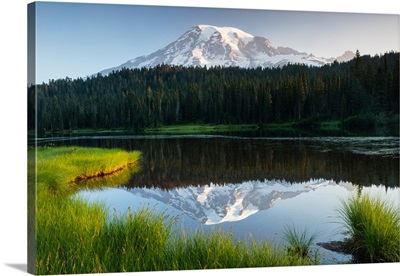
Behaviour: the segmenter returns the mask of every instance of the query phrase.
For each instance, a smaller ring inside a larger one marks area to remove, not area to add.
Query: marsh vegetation
[[[139,140],[125,139],[100,139],[103,149],[77,146],[46,146],[37,148],[37,242],[36,270],[37,274],[51,274],[192,269],[244,267],[259,267],[326,264],[320,259],[325,253],[314,246],[319,237],[312,227],[301,228],[299,221],[286,227],[282,242],[262,238],[255,232],[240,235],[240,228],[227,229],[224,225],[205,231],[200,227],[193,231],[181,224],[180,216],[170,211],[177,207],[171,202],[169,208],[130,208],[127,204],[124,212],[112,211],[106,201],[92,201],[74,196],[81,191],[88,191],[113,189],[139,191],[141,185],[152,194],[166,194],[193,189],[190,183],[198,183],[200,189],[212,179],[218,183],[237,183],[244,179],[279,178],[302,182],[302,184],[290,183],[280,195],[286,194],[286,188],[296,191],[297,187],[304,189],[306,195],[324,183],[333,188],[329,181],[305,183],[312,175],[316,176],[320,173],[335,180],[353,180],[368,187],[385,178],[386,189],[396,189],[398,173],[398,158],[376,156],[376,150],[373,144],[382,151],[386,146],[385,156],[391,151],[390,139],[371,139],[368,150],[359,148],[358,140],[352,141],[346,153],[337,154],[329,139],[321,142],[278,139],[262,141],[236,138],[228,142],[223,139],[201,138]],[[348,252],[358,256],[360,252],[369,252],[354,261],[365,262],[387,262],[398,260],[398,218],[398,211],[387,202],[384,208],[368,207],[363,197],[351,197],[335,203],[339,208],[348,236]],[[271,186],[273,190],[279,191],[276,183],[265,182],[255,185],[255,193],[263,194],[269,190],[256,190]],[[216,193],[220,186],[226,193],[232,185],[233,192],[240,192],[243,186],[236,184],[227,184],[213,187]],[[360,223],[374,230],[354,229],[353,217],[362,217],[365,222]],[[361,167],[370,172],[366,177],[356,176]],[[336,164],[342,164],[347,170],[337,171]],[[117,149],[112,141],[123,147],[128,150]],[[359,162],[350,162],[352,154]],[[381,206],[370,197],[373,206]],[[361,155],[355,153],[361,150],[369,154]],[[94,145],[97,140],[92,137],[89,141]],[[249,224],[244,221],[235,225]],[[64,139],[60,144],[69,144]],[[82,140],[71,140],[76,144]],[[302,151],[311,146],[312,150]],[[342,141],[339,147],[344,150]],[[325,192],[318,195],[326,197]],[[269,230],[261,227],[262,232]],[[253,226],[253,230],[261,226]],[[302,150],[297,152],[299,145]]]
[[[106,205],[100,203],[92,204],[70,196],[78,190],[92,187],[103,188],[101,184],[93,184],[94,178],[111,177],[111,174],[120,173],[116,176],[120,180],[131,175],[122,171],[139,160],[140,153],[111,150],[75,147],[44,147],[37,150],[37,237],[36,274],[96,273],[109,272],[168,270],[175,269],[190,269],[302,265],[315,264],[306,258],[295,258],[280,248],[266,242],[262,243],[242,241],[235,239],[232,233],[219,231],[207,234],[198,231],[192,235],[171,231],[176,219],[165,212],[159,212],[149,209],[131,210],[125,216],[116,215],[109,217]],[[106,183],[116,183],[111,180]]]
[[[391,201],[380,196],[365,193],[355,195],[346,201],[342,200],[342,205],[338,211],[343,221],[343,226],[346,230],[349,236],[343,245],[346,251],[351,253],[354,257],[354,262],[365,263],[394,262],[400,262],[400,215],[398,207],[395,202]]]

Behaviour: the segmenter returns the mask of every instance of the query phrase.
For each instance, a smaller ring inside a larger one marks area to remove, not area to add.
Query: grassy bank
[[[225,132],[253,131],[257,129],[257,125],[250,124],[234,125],[219,125],[197,124],[191,124],[187,125],[179,125],[163,126],[155,128],[147,128],[143,131],[147,134],[203,134]]]
[[[45,147],[37,149],[37,185],[38,191],[45,189],[50,191],[56,195],[65,195],[79,188],[79,183],[90,179],[94,179],[111,175],[115,175],[132,165],[138,162],[140,155],[140,151],[128,152],[116,149],[83,148],[81,147]],[[89,184],[86,181],[85,185]]]
[[[301,131],[314,132],[312,131],[329,132],[341,132],[341,125],[339,121],[328,121],[316,122],[308,120],[303,121],[297,121],[273,123],[259,124],[219,125],[196,124],[184,125],[162,126],[155,128],[146,128],[144,131],[145,134],[181,135],[222,133],[235,132],[247,132],[260,131],[266,134],[274,135],[278,132],[280,137],[282,133],[286,133],[290,136],[297,132]]]
[[[339,210],[342,219],[344,227],[351,237],[345,243],[346,250],[353,254],[355,261],[363,263],[390,262],[400,262],[400,214],[398,208],[387,201],[380,198],[375,198],[367,194],[354,196],[347,201],[342,201],[342,206]]]
[[[58,201],[54,199],[41,201],[40,210],[47,210],[38,216],[38,249],[37,274],[97,273],[108,272],[151,271],[205,269],[284,266],[317,264],[311,260],[287,253],[284,249],[265,243],[242,241],[235,239],[232,232],[217,231],[210,233],[197,232],[191,235],[171,230],[176,220],[165,213],[154,212],[145,208],[124,216],[116,216],[108,222],[104,206],[96,204],[90,205],[80,200],[72,199]]]
[[[59,135],[77,135],[77,136],[81,135],[102,134],[106,135],[109,134],[121,134],[132,132],[124,128],[115,128],[111,129],[103,128],[83,128],[81,129],[72,129],[56,130],[50,131],[52,130],[41,131],[40,130],[39,135],[54,135],[52,134]],[[28,135],[32,137],[36,135],[36,131],[32,130],[28,130]]]
[[[333,120],[327,121],[310,118],[302,120],[281,122],[275,122],[259,124],[221,125],[194,124],[184,125],[161,126],[154,128],[147,128],[142,131],[146,134],[162,134],[166,135],[195,134],[206,134],[230,132],[246,132],[259,131],[266,134],[273,135],[278,133],[280,137],[282,133],[287,133],[290,137],[294,133],[302,133],[310,135],[310,136],[318,134],[342,134],[351,135],[354,130],[362,131],[371,133],[379,129],[382,125],[374,124],[369,127],[365,127],[361,122],[358,126],[358,121],[353,123],[354,119],[350,118],[343,123],[338,120]]]
[[[224,124],[214,125],[210,124],[194,123],[174,125],[169,125],[136,129],[131,127],[108,129],[95,128],[51,131],[46,131],[39,134],[42,135],[115,135],[138,134],[151,134],[174,135],[206,134],[230,132],[243,132],[260,131],[271,134],[285,132],[304,132],[309,135],[330,134],[337,134],[353,136],[356,135],[374,135],[376,134],[384,136],[393,135],[398,135],[399,131],[399,115],[383,115],[359,114],[357,115],[348,117],[341,120],[337,119],[333,120],[312,117],[299,120],[285,121],[277,121],[254,124]],[[31,130],[27,133],[33,138],[36,133]]]
[[[167,214],[145,209],[129,212],[123,216],[109,217],[106,206],[99,204],[90,204],[71,195],[81,187],[86,187],[96,179],[108,178],[107,182],[111,181],[116,173],[126,170],[130,164],[137,162],[140,156],[138,152],[127,153],[123,151],[73,147],[46,147],[37,149],[37,231],[36,274],[61,274],[169,270],[217,268],[282,266],[316,264],[312,260],[290,254],[285,250],[264,242],[260,243],[236,240],[231,232],[216,231],[210,234],[199,232],[190,235],[172,230],[172,226],[176,223],[176,219]],[[125,173],[120,173],[117,178]]]
[[[136,171],[140,153],[101,149],[73,147],[46,147],[37,149],[37,193],[36,274],[65,274],[140,271],[151,271],[258,267],[306,265],[319,264],[317,255],[311,255],[310,247],[316,237],[289,226],[286,236],[289,246],[284,246],[250,240],[236,239],[231,231],[225,231],[186,233],[176,227],[177,219],[165,213],[149,209],[141,209],[133,212],[127,210],[127,214],[110,217],[106,206],[102,204],[91,204],[72,195],[82,187],[101,187],[123,183],[130,178],[130,170]],[[399,215],[389,204],[380,204],[357,197],[343,203],[342,213],[345,224],[352,237],[348,245],[354,253],[367,251],[366,262],[398,261]],[[360,229],[358,225],[369,225]]]

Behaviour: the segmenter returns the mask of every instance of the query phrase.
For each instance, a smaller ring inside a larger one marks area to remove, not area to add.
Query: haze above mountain
[[[227,67],[231,66],[247,68],[254,68],[258,67],[271,68],[282,66],[289,63],[293,64],[298,63],[313,66],[319,66],[330,63],[336,60],[340,62],[351,60],[355,55],[352,51],[347,51],[339,57],[332,58],[317,57],[310,53],[300,52],[289,47],[275,46],[266,38],[252,35],[236,28],[228,27],[219,27],[208,25],[198,25],[187,31],[176,40],[165,47],[148,55],[140,56],[126,62],[118,66],[106,69],[99,72],[103,75],[126,68],[131,68],[154,67],[160,64],[190,66],[207,66],[205,67],[220,66]]]

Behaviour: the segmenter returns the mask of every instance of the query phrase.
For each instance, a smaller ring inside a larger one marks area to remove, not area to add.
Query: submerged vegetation
[[[400,216],[399,209],[388,201],[378,197],[375,198],[368,194],[362,194],[352,197],[347,201],[342,201],[342,207],[338,210],[343,221],[343,225],[350,237],[345,243],[346,250],[352,254],[356,262],[365,263],[388,262],[400,262]]]

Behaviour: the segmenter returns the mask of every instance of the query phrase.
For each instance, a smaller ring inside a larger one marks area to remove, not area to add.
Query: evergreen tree
[[[219,66],[210,68],[159,65],[153,68],[125,69],[111,73],[106,76],[98,75],[83,80],[66,78],[28,87],[28,129],[34,129],[37,117],[37,130],[43,131],[72,130],[86,128],[122,128],[138,130],[147,127],[188,123],[231,124],[260,124],[314,118],[328,120],[344,120],[350,116],[365,115],[392,117],[399,114],[399,53],[390,52],[380,56],[363,56],[357,51],[355,58],[348,62],[334,63],[320,67],[310,67],[303,65],[289,65],[278,68],[259,68],[249,69],[234,67],[223,68]]]

